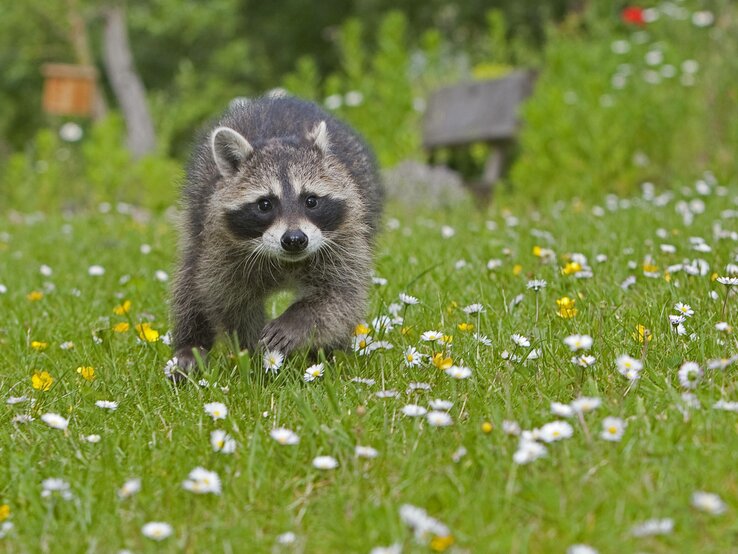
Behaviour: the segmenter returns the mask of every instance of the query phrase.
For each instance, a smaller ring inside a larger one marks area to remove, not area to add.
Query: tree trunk
[[[155,132],[146,99],[144,86],[134,66],[128,39],[124,4],[117,4],[105,9],[104,60],[108,79],[123,112],[127,129],[127,145],[135,159],[153,151],[155,147]]]

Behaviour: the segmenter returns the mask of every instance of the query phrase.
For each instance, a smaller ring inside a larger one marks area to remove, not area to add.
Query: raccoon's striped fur
[[[329,350],[348,346],[353,328],[364,317],[375,240],[381,213],[383,194],[373,155],[358,134],[314,104],[291,97],[268,97],[234,103],[194,150],[183,193],[184,223],[181,235],[180,262],[174,281],[172,303],[174,353],[182,375],[195,367],[194,348],[204,354],[212,346],[218,332],[236,333],[242,348],[277,350],[286,355],[301,348]],[[275,320],[266,322],[264,302],[268,294],[281,289],[294,289],[297,300]]]

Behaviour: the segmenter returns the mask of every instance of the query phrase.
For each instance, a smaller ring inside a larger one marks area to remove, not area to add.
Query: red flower
[[[643,13],[644,11],[642,8],[634,6],[629,6],[624,8],[621,14],[621,18],[625,23],[640,26],[644,26],[646,22],[645,21]]]

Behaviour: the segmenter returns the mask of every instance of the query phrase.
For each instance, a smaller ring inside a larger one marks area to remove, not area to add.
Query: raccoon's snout
[[[304,232],[298,229],[299,230],[289,230],[282,235],[281,240],[281,246],[286,252],[293,253],[298,253],[306,249],[309,241],[308,237]]]

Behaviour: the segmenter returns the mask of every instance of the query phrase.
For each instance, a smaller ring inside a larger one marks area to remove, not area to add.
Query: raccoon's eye
[[[317,198],[314,196],[310,196],[306,198],[305,204],[307,208],[315,208],[317,205]]]
[[[262,212],[267,212],[273,209],[272,202],[268,199],[265,198],[263,199],[258,200],[258,209]]]

